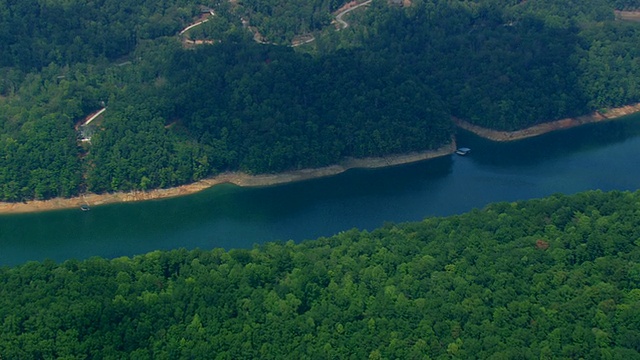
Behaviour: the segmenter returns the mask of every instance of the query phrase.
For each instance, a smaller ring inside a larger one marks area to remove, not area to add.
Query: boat
[[[459,148],[456,150],[456,154],[463,156],[468,155],[471,151],[471,149],[470,148],[462,147],[463,148]]]
[[[80,209],[83,211],[90,211],[90,206],[88,204],[84,204],[82,205],[81,205]]]

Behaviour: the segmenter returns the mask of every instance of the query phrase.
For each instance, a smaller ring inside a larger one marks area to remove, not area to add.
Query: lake
[[[170,199],[99,206],[85,213],[77,209],[39,213],[0,216],[0,265],[13,265],[32,260],[52,259],[59,262],[72,258],[84,259],[93,256],[112,258],[140,254],[158,249],[193,248],[251,248],[254,244],[275,240],[303,240],[332,235],[351,228],[374,229],[388,222],[418,221],[426,217],[456,214],[483,207],[491,202],[520,200],[541,197],[556,193],[570,194],[590,189],[613,190],[634,190],[640,188],[640,163],[636,157],[640,152],[640,115],[633,115],[622,119],[601,124],[594,124],[510,143],[495,143],[462,131],[458,135],[458,145],[471,148],[473,153],[465,157],[453,155],[412,164],[380,169],[355,169],[336,176],[283,185],[257,188],[242,188],[232,185],[220,185],[193,195]]]

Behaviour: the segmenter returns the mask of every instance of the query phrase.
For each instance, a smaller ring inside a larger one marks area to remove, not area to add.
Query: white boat
[[[462,147],[463,148],[459,148],[456,150],[456,154],[463,156],[468,155],[471,151],[471,149],[470,148]]]

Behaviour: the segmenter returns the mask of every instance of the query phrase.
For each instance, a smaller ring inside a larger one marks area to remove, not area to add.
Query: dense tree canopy
[[[584,114],[590,111],[618,106],[638,101],[638,87],[634,80],[640,76],[637,59],[639,23],[614,21],[612,6],[601,0],[571,2],[546,0],[531,2],[482,1],[472,2],[427,1],[414,3],[411,8],[391,10],[380,1],[363,13],[358,26],[341,33],[343,46],[353,43],[404,64],[414,64],[413,73],[438,90],[438,94],[448,103],[451,114],[489,128],[513,130],[552,120]],[[351,43],[351,38],[359,40]]]
[[[608,0],[571,1],[545,0],[536,1],[488,0],[467,1],[417,0],[403,8],[378,0],[346,16],[351,25],[337,32],[328,22],[331,13],[345,2],[197,2],[190,0],[127,2],[73,0],[64,2],[32,0],[23,2],[6,1],[0,15],[0,201],[16,201],[74,195],[88,190],[97,192],[141,190],[185,184],[229,169],[261,173],[335,164],[346,157],[380,156],[433,149],[449,142],[455,132],[448,120],[451,115],[493,129],[514,130],[544,122],[640,101],[640,23],[615,20],[613,9],[635,9],[637,3]],[[95,124],[91,141],[80,143],[73,134],[84,117],[106,105],[109,109]],[[289,44],[294,36],[312,32],[316,40],[297,48],[254,42],[254,31],[264,34],[270,43]],[[206,17],[207,21],[179,36],[180,29]]]
[[[69,358],[170,359],[328,358],[479,359],[517,358],[530,359],[631,359],[640,358],[640,216],[640,192],[589,192],[571,196],[558,195],[545,199],[514,203],[500,203],[464,215],[427,219],[418,223],[388,225],[372,232],[348,231],[332,237],[300,243],[268,243],[250,250],[188,250],[158,251],[132,258],[72,260],[59,264],[50,261],[29,263],[12,268],[0,268],[0,355],[9,359]]]
[[[59,1],[33,0],[1,0],[0,6],[0,67],[12,66],[22,69],[38,69],[53,63],[61,65],[90,62],[100,58],[113,60],[130,53],[140,40],[149,39],[175,34],[197,11],[196,0],[165,1],[143,0],[81,0]]]
[[[339,8],[348,1],[342,0],[298,0],[294,1],[288,0],[242,0],[240,2],[248,23],[256,27],[267,42],[284,43],[288,43],[296,35],[304,34],[319,30],[329,25],[332,19],[331,13]]]
[[[432,149],[449,142],[454,131],[448,119],[452,115],[495,129],[512,129],[640,101],[640,24],[615,20],[613,10],[638,10],[640,3],[631,0],[539,1],[493,0],[460,1],[414,0],[409,7],[394,7],[382,0],[349,15],[350,27],[337,32],[330,26],[330,13],[345,3],[340,1],[286,2],[279,1],[205,2],[186,0],[150,1],[90,1],[0,0],[0,201],[17,201],[76,195],[86,190],[100,192],[175,186],[228,170],[270,172],[332,164],[346,157],[365,157]],[[177,250],[121,259],[31,263],[13,268],[0,268],[0,355],[1,359],[82,358],[106,359],[243,358],[636,358],[640,357],[640,212],[640,193],[589,193],[498,205],[463,215],[385,227],[372,232],[351,231],[305,243],[269,243],[251,250]],[[85,116],[107,105],[90,142],[78,142],[76,127]],[[271,43],[289,44],[294,36],[313,32],[317,40],[301,48],[256,44],[252,32],[257,30]],[[177,33],[200,16],[200,5],[212,7],[216,13],[207,23],[178,38]],[[208,39],[210,45],[185,47],[185,39]]]
[[[608,2],[613,3],[616,9],[621,10],[636,10],[640,9],[640,1],[636,0],[611,0],[611,1]]]

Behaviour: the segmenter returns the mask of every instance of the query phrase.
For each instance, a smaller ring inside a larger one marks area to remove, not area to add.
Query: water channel
[[[456,214],[483,207],[491,202],[520,200],[541,197],[556,193],[570,194],[590,189],[613,190],[635,190],[640,188],[640,115],[632,115],[624,119],[567,130],[510,143],[495,143],[461,131],[458,135],[458,145],[472,148],[472,154],[464,157],[453,155],[412,164],[373,170],[355,169],[336,176],[277,186],[256,188],[242,188],[231,185],[220,185],[194,195],[171,199],[93,207],[91,211],[83,212],[77,209],[39,213],[0,216],[0,265],[14,265],[33,260],[52,259],[59,262],[72,258],[83,259],[93,256],[108,257],[131,256],[159,249],[188,248],[251,248],[253,244],[276,240],[302,240],[331,235],[352,228],[373,229],[387,222],[418,221],[426,217]]]

